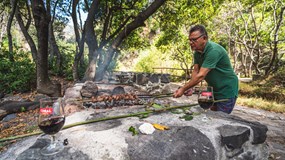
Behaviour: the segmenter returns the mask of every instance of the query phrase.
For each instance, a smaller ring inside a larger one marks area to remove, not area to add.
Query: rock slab
[[[261,140],[266,139],[266,129],[251,129],[253,123],[221,112],[216,112],[208,111],[207,116],[210,120],[204,121],[204,114],[195,114],[193,120],[187,121],[180,118],[183,114],[174,114],[170,112],[162,112],[157,114],[153,114],[142,120],[136,117],[121,118],[78,126],[60,131],[60,134],[57,139],[62,142],[64,139],[68,139],[68,144],[63,152],[53,156],[41,156],[38,151],[49,142],[41,138],[33,136],[19,141],[10,146],[9,149],[0,155],[0,159],[28,159],[32,156],[36,159],[94,159],[98,160],[113,159],[119,160],[138,159],[154,160],[157,159],[168,160],[172,159],[187,160],[205,160],[235,159],[240,160],[245,159],[268,160],[268,147],[266,143]],[[115,117],[132,113],[142,112],[145,108],[138,106],[119,108],[101,110],[89,109],[74,113],[66,118],[66,125],[83,121],[101,119],[105,117]],[[143,122],[163,124],[171,128],[168,130],[157,130],[152,134],[148,135],[140,134],[133,136],[128,129],[132,126],[137,129]],[[254,123],[254,127],[259,128],[265,128],[267,127],[259,123]],[[194,112],[199,111],[199,106],[189,108]],[[253,143],[258,139],[258,144]]]

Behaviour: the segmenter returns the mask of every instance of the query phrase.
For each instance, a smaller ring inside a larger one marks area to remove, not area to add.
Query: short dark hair
[[[190,28],[192,29],[189,30],[189,34],[190,34],[195,31],[199,31],[199,32],[207,37],[208,37],[207,31],[206,30],[204,26],[199,24],[197,25],[196,25]]]

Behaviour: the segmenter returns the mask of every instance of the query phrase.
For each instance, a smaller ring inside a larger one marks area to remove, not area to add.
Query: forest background
[[[111,71],[154,72],[153,68],[158,67],[179,68],[184,70],[169,70],[170,74],[185,77],[189,76],[193,58],[193,52],[189,49],[188,32],[191,26],[197,24],[203,24],[207,28],[210,39],[222,45],[227,49],[235,71],[239,77],[254,78],[252,83],[241,83],[239,103],[252,107],[260,108],[272,111],[285,113],[285,65],[285,28],[284,17],[285,3],[281,0],[243,0],[237,1],[215,0],[81,0],[3,0],[0,4],[0,17],[1,21],[0,28],[0,87],[1,95],[35,91],[52,96],[60,96],[60,84],[52,80],[52,77],[60,77],[75,82],[90,80],[95,81],[100,81]]]

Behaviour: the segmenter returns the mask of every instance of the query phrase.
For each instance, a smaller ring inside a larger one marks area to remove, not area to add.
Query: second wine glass
[[[56,142],[55,134],[59,132],[63,126],[65,122],[64,107],[64,102],[62,98],[51,97],[49,98],[45,98],[40,100],[40,108],[38,121],[38,125],[41,130],[46,134],[50,135],[51,137],[51,143],[45,147],[40,150],[41,155],[53,155],[58,153],[64,149],[64,147],[62,143],[60,143]]]
[[[206,111],[214,105],[214,101],[213,88],[210,86],[203,86],[199,88],[198,101],[198,102],[200,106],[204,111],[204,117],[201,119],[206,122],[207,121],[209,120],[206,114]]]

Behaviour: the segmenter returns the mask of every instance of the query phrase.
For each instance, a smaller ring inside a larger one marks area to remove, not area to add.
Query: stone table
[[[209,111],[204,114],[199,106],[194,106],[189,109],[193,114],[193,120],[187,121],[181,118],[185,113],[175,114],[168,111],[152,114],[146,118],[131,117],[111,120],[82,125],[63,130],[58,133],[57,138],[62,143],[64,139],[68,139],[68,144],[62,152],[52,156],[44,156],[40,155],[39,150],[49,142],[49,139],[44,135],[33,136],[22,139],[11,145],[7,151],[1,153],[0,159],[15,159],[19,160],[26,159],[41,159],[45,160],[50,159],[73,159],[82,160],[89,159],[104,160],[108,159],[123,160],[129,159],[150,160],[154,160],[158,159],[169,160],[176,159],[185,160],[189,159],[196,160],[247,159],[256,159],[260,160],[269,158],[268,147],[265,142],[266,138],[267,127],[257,122],[249,121],[240,118],[236,116],[230,115],[220,112],[215,112]],[[66,117],[66,125],[78,122],[106,117],[109,117],[144,111],[144,107],[140,106],[123,107],[108,109],[86,109],[72,114]],[[146,135],[140,133],[134,136],[128,131],[131,126],[137,129],[144,123],[156,123],[168,126],[170,130],[156,130],[151,134]]]

